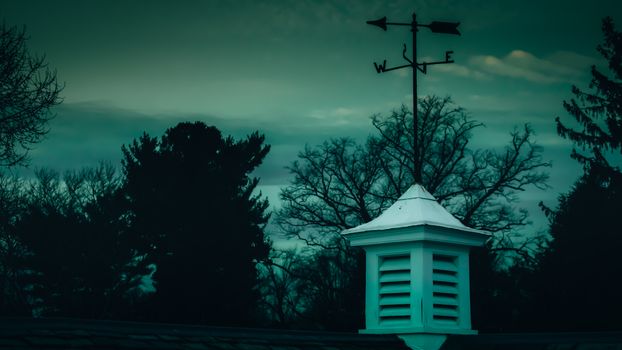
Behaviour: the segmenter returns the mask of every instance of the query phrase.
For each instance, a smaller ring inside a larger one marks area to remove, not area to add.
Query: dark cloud
[[[95,165],[101,161],[119,162],[121,158],[121,146],[130,143],[144,132],[154,136],[161,136],[167,128],[172,127],[183,121],[201,121],[217,127],[225,134],[239,139],[255,131],[265,134],[267,143],[273,147],[264,164],[257,170],[256,175],[262,177],[262,184],[266,185],[287,183],[289,178],[285,168],[303,148],[305,144],[316,145],[331,137],[347,136],[365,138],[365,128],[359,123],[359,127],[353,127],[348,121],[336,122],[334,113],[340,114],[344,111],[326,111],[326,116],[320,112],[320,121],[313,123],[301,123],[296,120],[296,116],[273,116],[272,120],[227,118],[196,114],[147,114],[125,109],[107,106],[101,103],[78,103],[74,104],[63,104],[56,109],[56,116],[49,124],[50,131],[43,142],[37,145],[30,153],[31,167],[51,167],[61,171]],[[367,122],[368,118],[362,117],[363,123]],[[329,120],[322,121],[324,117]]]
[[[289,182],[287,167],[306,144],[314,146],[331,137],[349,136],[361,140],[374,131],[368,119],[372,113],[386,113],[412,101],[410,71],[377,75],[371,62],[387,59],[389,65],[403,64],[402,44],[411,40],[408,28],[391,28],[387,33],[364,24],[366,20],[385,16],[394,21],[408,21],[414,9],[420,21],[445,20],[460,21],[461,37],[437,35],[423,29],[419,33],[418,52],[421,60],[443,59],[445,50],[454,50],[455,65],[431,67],[427,75],[419,75],[419,95],[450,95],[476,119],[486,124],[473,135],[473,147],[496,148],[508,143],[510,130],[525,123],[533,124],[546,159],[552,160],[550,191],[526,193],[524,202],[534,211],[537,197],[554,204],[558,194],[567,190],[581,170],[569,157],[570,145],[555,134],[554,117],[566,115],[560,103],[570,97],[571,82],[585,88],[589,83],[589,65],[599,59],[594,47],[601,42],[600,21],[605,15],[613,15],[618,27],[622,26],[622,1],[599,0],[588,3],[576,0],[529,1],[435,0],[357,1],[302,0],[178,1],[159,0],[115,1],[40,0],[0,1],[0,15],[10,25],[25,25],[31,38],[28,44],[34,52],[45,54],[62,81],[66,81],[65,104],[59,107],[46,139],[32,151],[32,166],[46,166],[61,170],[93,165],[102,160],[119,162],[122,147],[145,131],[156,137],[182,120],[202,120],[237,138],[259,129],[273,149],[256,173],[275,204],[279,187]]]

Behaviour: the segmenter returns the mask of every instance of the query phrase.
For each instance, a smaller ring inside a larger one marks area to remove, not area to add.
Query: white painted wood
[[[366,328],[360,332],[383,334],[472,334],[470,315],[469,276],[469,248],[482,245],[489,237],[488,233],[466,227],[448,212],[421,185],[414,185],[380,216],[370,222],[342,232],[352,245],[364,247],[366,254]]]

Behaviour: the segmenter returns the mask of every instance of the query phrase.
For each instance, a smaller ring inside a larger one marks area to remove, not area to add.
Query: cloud
[[[160,135],[169,127],[183,120],[178,118],[166,118],[159,116],[152,116],[129,110],[117,108],[99,103],[64,103],[56,109],[56,117],[49,122],[50,131],[42,142],[36,146],[30,154],[32,167],[50,167],[61,171],[78,168],[84,166],[92,166],[101,161],[110,161],[116,164],[121,158],[121,145],[130,143],[144,132],[154,135]]]
[[[468,67],[468,66],[456,63],[450,64],[443,64],[430,66],[426,69],[436,72],[434,73],[439,72],[459,77],[464,78],[479,80],[490,80],[491,76],[475,68],[478,67]],[[440,60],[438,57],[426,56],[418,58],[418,62],[432,62]],[[410,73],[410,69],[406,72]],[[410,77],[410,74],[406,75]]]
[[[521,50],[513,50],[507,55],[501,58],[490,55],[485,55],[475,56],[470,59],[469,64],[472,68],[487,74],[513,78],[524,79],[534,83],[548,84],[564,82],[565,83],[574,83],[581,80],[587,74],[590,63],[597,63],[594,59],[589,57],[566,51],[558,51],[544,58],[539,58],[528,52]]]
[[[316,121],[321,121],[323,125],[328,126],[340,126],[360,122],[359,117],[362,113],[356,109],[347,107],[339,107],[331,109],[319,109],[313,110],[308,113],[309,117],[318,120]],[[366,123],[367,119],[363,118]]]
[[[56,109],[57,115],[49,124],[50,131],[43,142],[39,144],[30,152],[32,168],[49,167],[61,171],[95,165],[101,161],[109,161],[118,165],[122,157],[121,146],[130,143],[145,131],[152,136],[161,136],[166,129],[184,121],[201,121],[219,128],[223,134],[239,139],[256,130],[266,135],[266,142],[272,146],[271,151],[254,175],[260,177],[262,185],[281,185],[289,182],[290,174],[285,168],[307,144],[316,145],[329,138],[342,136],[363,137],[367,135],[370,113],[349,107],[341,106],[331,109],[313,111],[307,114],[307,118],[293,118],[289,113],[274,115],[268,119],[251,116],[245,118],[232,116],[215,116],[211,113],[144,113],[116,107],[109,103],[90,102],[86,103],[64,103]]]
[[[478,70],[470,68],[466,66],[457,64],[447,64],[445,65],[439,65],[433,68],[439,71],[461,77],[468,78],[472,78],[478,80],[488,80],[492,78],[487,74]]]
[[[333,113],[336,116],[347,116],[355,114],[356,112],[355,110],[351,108],[339,107],[334,110]]]
[[[409,67],[408,69],[400,69],[388,72],[391,74],[393,74],[402,78],[407,78],[405,77],[411,78],[412,76],[412,71]]]

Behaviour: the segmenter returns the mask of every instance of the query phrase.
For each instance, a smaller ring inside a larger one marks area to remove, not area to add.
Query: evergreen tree
[[[167,130],[161,138],[153,138],[146,134],[123,149],[124,158],[122,162],[126,178],[124,188],[129,204],[129,212],[135,247],[144,253],[144,260],[156,268],[152,276],[156,290],[145,306],[145,318],[169,322],[186,322],[225,325],[248,325],[252,321],[254,308],[258,300],[256,262],[267,258],[269,246],[265,239],[263,230],[268,218],[266,211],[269,203],[254,192],[260,179],[250,177],[250,173],[259,166],[269,150],[261,135],[255,132],[243,140],[237,141],[230,137],[223,138],[218,129],[198,122],[180,124]]]
[[[622,247],[622,226],[619,221],[620,207],[622,200],[622,174],[614,159],[617,152],[622,153],[622,33],[615,30],[613,20],[608,17],[603,20],[602,28],[605,40],[597,49],[608,62],[612,77],[607,76],[593,66],[591,70],[592,76],[590,87],[592,91],[586,92],[573,85],[574,98],[564,102],[564,107],[580,125],[579,130],[568,127],[557,118],[558,133],[591,153],[585,154],[573,149],[571,156],[584,165],[584,173],[569,192],[561,197],[557,212],[543,206],[551,221],[550,227],[551,241],[542,254],[530,288],[533,299],[531,313],[526,313],[525,319],[531,320],[531,328],[543,330],[621,330],[622,326],[619,316],[622,311],[622,304],[616,282],[617,277],[622,275],[622,265],[616,261]]]
[[[574,98],[569,101],[564,101],[564,107],[580,126],[578,130],[563,124],[559,117],[556,120],[558,133],[563,137],[569,139],[584,150],[590,150],[591,154],[583,154],[574,149],[571,156],[584,164],[588,168],[595,167],[603,169],[596,171],[605,171],[614,176],[621,176],[619,167],[615,167],[606,157],[606,152],[622,155],[622,33],[616,30],[611,16],[603,19],[602,28],[604,36],[604,43],[597,46],[598,52],[607,60],[612,76],[608,76],[592,65],[591,71],[592,79],[590,85],[590,91],[584,91],[573,85],[572,90]]]
[[[586,330],[622,330],[622,321],[619,316],[622,312],[622,300],[619,296],[617,280],[622,274],[622,266],[617,259],[622,249],[622,225],[620,221],[620,203],[622,199],[622,182],[617,179],[612,180],[606,175],[590,171],[579,180],[568,194],[561,196],[558,210],[551,214],[550,232],[552,239],[549,246],[541,257],[539,269],[532,287],[535,296],[531,327],[542,330],[563,330],[567,331]]]

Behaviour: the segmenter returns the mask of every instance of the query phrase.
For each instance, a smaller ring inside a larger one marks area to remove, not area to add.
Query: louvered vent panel
[[[380,257],[379,264],[379,321],[381,325],[399,325],[408,324],[411,319],[411,279],[410,254],[401,255]]]
[[[458,278],[457,257],[448,255],[433,254],[433,320],[437,323],[447,325],[458,325],[458,318],[459,314],[458,305]]]

